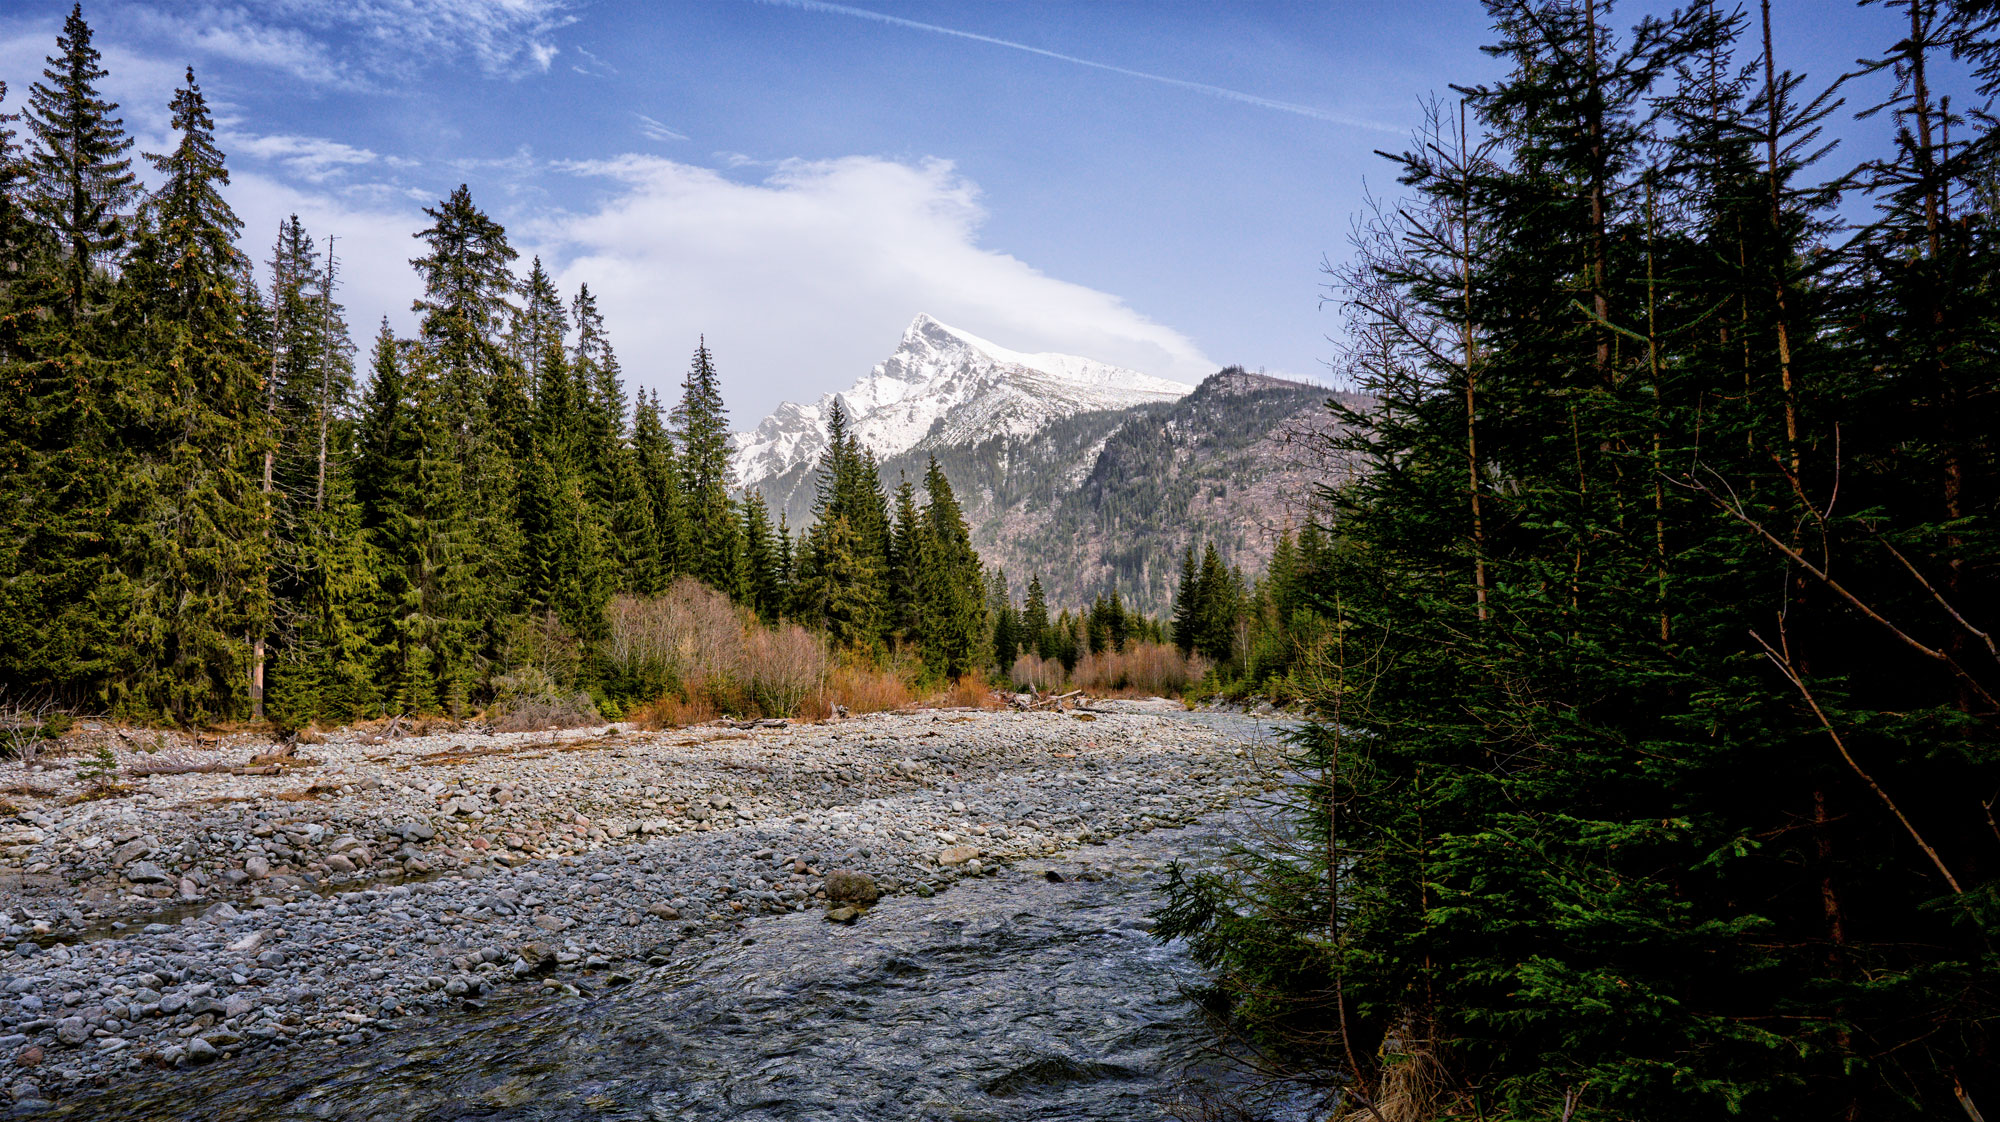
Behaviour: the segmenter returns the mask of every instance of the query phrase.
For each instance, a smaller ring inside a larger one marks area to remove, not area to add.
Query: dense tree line
[[[402,339],[383,323],[359,376],[338,291],[338,256],[291,217],[278,228],[262,287],[237,244],[241,225],[224,196],[229,177],[208,106],[191,70],[172,100],[173,151],[149,156],[159,186],[142,189],[119,116],[97,90],[106,73],[80,8],[72,11],[23,112],[0,116],[0,627],[0,690],[10,701],[181,722],[267,715],[285,726],[390,713],[467,712],[491,696],[493,679],[517,667],[559,668],[563,686],[611,699],[630,686],[601,656],[612,595],[656,596],[684,574],[724,591],[768,621],[789,616],[822,628],[837,645],[869,652],[910,643],[947,676],[985,669],[992,654],[985,577],[944,471],[931,464],[920,505],[905,486],[892,519],[872,460],[835,419],[812,528],[796,541],[782,513],[774,527],[761,496],[731,496],[727,422],[714,355],[700,343],[671,410],[653,393],[628,398],[605,325],[587,286],[565,298],[538,259],[522,275],[505,231],[461,187],[423,213],[415,335]]]
[[[1766,10],[1700,2],[1614,35],[1605,2],[1491,3],[1495,54],[1509,74],[1443,105],[1400,163],[1408,198],[1361,225],[1357,263],[1339,278],[1352,322],[1347,368],[1378,400],[1345,439],[1369,470],[1331,495],[1334,534],[1303,605],[1322,622],[1318,723],[1300,739],[1302,842],[1232,880],[1185,878],[1162,930],[1187,936],[1221,975],[1217,994],[1291,1071],[1321,1072],[1354,1117],[1827,1118],[1990,1116],[2000,1101],[1995,1047],[2000,671],[1994,648],[2000,242],[1994,120],[1939,93],[1949,62],[1994,94],[2000,59],[1991,4],[1897,0],[1904,36],[1866,66],[1892,93],[1868,118],[1887,123],[1891,154],[1831,176],[1820,126],[1840,105],[1782,67]],[[1873,203],[1865,221],[1837,222],[1840,193]]]

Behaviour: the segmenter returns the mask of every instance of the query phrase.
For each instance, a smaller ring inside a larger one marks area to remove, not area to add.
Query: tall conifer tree
[[[98,273],[123,248],[129,229],[129,207],[139,193],[127,154],[133,143],[114,114],[118,106],[101,98],[96,85],[108,75],[78,3],[67,17],[57,40],[58,55],[48,57],[43,80],[29,91],[27,122],[36,143],[29,161],[35,189],[29,198],[31,210],[54,235],[61,255],[61,310],[73,320],[90,304]]]
[[[728,490],[729,460],[727,420],[713,359],[703,340],[699,346],[682,385],[682,397],[673,414],[674,434],[679,445],[680,488],[685,504],[687,571],[720,590],[732,588],[740,564],[741,540]]]
[[[270,506],[260,484],[262,457],[271,436],[260,356],[244,333],[244,264],[233,244],[241,224],[219,192],[229,181],[206,102],[190,70],[170,105],[176,144],[171,152],[149,157],[164,181],[147,205],[141,235],[122,277],[119,318],[136,328],[134,387],[140,402],[123,431],[140,466],[125,494],[136,533],[126,542],[128,572],[141,572],[146,593],[126,623],[134,647],[147,660],[124,703],[142,712],[166,713],[179,722],[242,712],[262,692],[250,659],[251,642],[269,621],[266,524]]]

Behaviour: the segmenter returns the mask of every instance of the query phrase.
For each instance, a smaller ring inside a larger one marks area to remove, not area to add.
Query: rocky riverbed
[[[1209,814],[1264,783],[1241,736],[1182,720],[1163,703],[1070,713],[917,712],[767,729],[698,728],[648,734],[621,727],[532,734],[380,737],[355,733],[298,749],[312,763],[258,776],[211,770],[125,780],[133,790],[110,797],[69,761],[0,768],[16,817],[0,823],[0,905],[7,909],[0,1002],[0,1058],[18,1112],[123,1080],[279,1047],[358,1048],[399,1026],[478,1009],[613,993],[697,955],[737,945],[746,921],[788,912],[860,922],[873,897],[927,898],[961,880]],[[262,745],[240,742],[177,750],[189,766],[244,764]]]

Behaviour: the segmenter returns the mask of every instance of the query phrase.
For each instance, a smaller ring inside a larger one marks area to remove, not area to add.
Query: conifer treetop
[[[108,76],[79,3],[66,18],[57,39],[58,54],[46,57],[44,80],[30,87],[26,117],[36,145],[30,157],[30,179],[37,185],[30,197],[31,210],[55,232],[64,252],[71,314],[80,309],[89,275],[124,244],[125,209],[136,196],[137,183],[127,154],[134,141],[124,133],[122,119],[113,115],[119,106],[99,96],[96,83]]]

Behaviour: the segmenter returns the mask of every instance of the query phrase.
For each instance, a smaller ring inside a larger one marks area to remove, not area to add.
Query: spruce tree
[[[1172,625],[1174,641],[1184,656],[1193,654],[1197,645],[1199,624],[1203,611],[1201,600],[1200,571],[1197,567],[1193,545],[1189,544],[1183,550],[1180,576],[1174,603]]]
[[[1196,613],[1193,619],[1194,640],[1193,647],[1196,652],[1217,663],[1229,663],[1235,655],[1235,630],[1239,612],[1239,604],[1235,580],[1230,571],[1222,562],[1213,542],[1209,542],[1205,547],[1192,600]]]
[[[802,537],[798,550],[796,588],[798,612],[808,621],[821,621],[844,645],[874,647],[900,630],[893,615],[891,563],[895,560],[885,507],[872,457],[864,455],[847,426],[846,412],[836,398],[827,417],[827,444],[815,471],[814,523]],[[865,626],[869,632],[864,641],[853,629]],[[862,582],[851,587],[835,588],[840,581]]]
[[[395,339],[384,322],[371,360],[371,378],[357,441],[356,486],[378,591],[376,635],[384,709],[400,713],[432,713],[463,708],[470,700],[482,627],[477,606],[483,601],[476,556],[482,545],[449,424],[456,402],[429,349]]]
[[[135,604],[125,626],[144,662],[122,702],[137,713],[165,713],[179,723],[244,712],[253,696],[251,646],[270,614],[265,527],[270,505],[259,483],[265,446],[271,438],[259,355],[244,332],[243,264],[233,243],[241,225],[219,191],[229,181],[206,102],[190,70],[170,106],[177,145],[167,154],[148,156],[164,180],[144,211],[141,233],[121,280],[116,317],[134,333],[132,388],[139,401],[122,433],[139,464],[125,490],[133,533],[126,543],[126,571],[144,573],[145,597]]]
[[[376,595],[352,479],[354,371],[347,327],[336,293],[336,264],[330,240],[323,258],[295,215],[282,224],[274,251],[265,404],[273,429],[264,460],[264,488],[272,505],[270,524],[272,618],[268,681],[270,717],[285,728],[320,719],[345,720],[373,712],[377,704],[368,618]]]
[[[929,461],[924,480],[926,500],[917,537],[916,637],[928,666],[952,680],[982,667],[988,662],[989,623],[986,612],[986,583],[978,556],[970,544],[969,533],[949,482],[933,456]]]
[[[677,458],[662,420],[657,394],[649,397],[642,392],[636,399],[628,497],[620,508],[620,532],[625,544],[632,591],[653,595],[664,591],[683,567],[681,560],[686,533]]]
[[[729,493],[729,452],[726,414],[713,361],[703,338],[682,384],[682,398],[673,413],[673,432],[679,447],[680,490],[685,504],[686,570],[718,590],[732,589],[739,565],[742,545]]]
[[[588,654],[605,635],[604,609],[611,591],[611,574],[604,555],[604,522],[595,511],[590,474],[594,459],[589,419],[591,387],[579,377],[564,346],[567,324],[563,305],[538,257],[521,289],[522,302],[510,334],[515,362],[530,373],[533,389],[533,415],[521,468],[520,525],[526,569],[524,588],[530,609],[554,616],[568,635],[581,642]]]
[[[1044,659],[1053,657],[1054,652],[1052,647],[1053,629],[1050,622],[1045,594],[1038,574],[1031,576],[1022,613],[1021,634],[1021,648]]]
[[[454,562],[469,566],[445,586],[428,581],[433,606],[453,614],[439,621],[442,646],[423,660],[451,697],[445,704],[458,707],[474,684],[474,656],[499,658],[499,643],[526,607],[522,576],[526,570],[518,513],[520,477],[530,439],[531,407],[525,372],[506,344],[505,332],[513,324],[516,281],[508,269],[516,257],[501,226],[479,210],[463,184],[437,206],[424,209],[432,224],[416,234],[428,252],[412,260],[424,287],[411,309],[419,316],[413,399],[426,444],[422,472],[437,477],[448,492],[424,524],[450,541],[478,540],[476,553],[453,545]],[[464,638],[465,650],[447,649]]]
[[[1831,240],[1827,193],[1801,181],[1824,151],[1814,132],[1830,101],[1799,95],[1766,28],[1709,4],[1643,23],[1622,43],[1603,26],[1604,4],[1491,5],[1505,79],[1464,91],[1478,140],[1432,132],[1400,158],[1410,196],[1381,227],[1364,224],[1356,267],[1338,278],[1352,317],[1348,368],[1376,399],[1339,441],[1364,468],[1328,494],[1335,538],[1300,535],[1301,601],[1327,622],[1318,721],[1298,742],[1300,846],[1237,884],[1182,877],[1161,927],[1219,970],[1217,994],[1271,1055],[1334,1069],[1360,1111],[1590,1119],[1898,1117],[1966,1113],[1991,1096],[1994,835],[1980,810],[1948,792],[1992,788],[1999,669],[1983,639],[1996,598],[1982,552],[1993,516],[1991,366],[1966,339],[1993,331],[1991,218],[1970,205],[1973,168],[1949,162],[1988,136],[1945,142],[1942,97],[1926,84],[1946,50],[1937,6],[1914,0],[1884,69],[1895,77],[1891,155],[1841,180],[1873,189],[1881,215],[1845,246]]]
[[[100,272],[125,245],[130,217],[127,209],[139,193],[127,154],[134,141],[123,132],[121,119],[113,116],[119,106],[101,98],[96,85],[108,75],[78,3],[67,17],[57,40],[57,54],[47,58],[42,81],[30,87],[26,119],[36,144],[29,160],[34,189],[28,198],[31,211],[54,235],[61,257],[61,313],[74,320],[90,305]]]
[[[994,663],[1003,675],[1010,669],[1021,648],[1021,634],[1020,611],[1012,606],[1007,580],[1003,570],[996,569],[991,576],[987,606],[988,618],[992,620],[992,634],[991,639]]]
[[[626,429],[626,405],[621,369],[595,298],[587,285],[580,286],[569,310],[577,339],[570,355],[570,368],[581,389],[580,460],[587,484],[587,492],[606,547],[606,563],[615,570],[614,582],[629,585],[628,573],[633,560],[627,547],[630,534],[621,528],[619,513],[631,502],[634,481]]]
[[[118,562],[122,536],[107,517],[130,461],[118,434],[127,368],[107,356],[106,339],[74,314],[56,226],[42,222],[37,205],[47,198],[37,152],[23,150],[6,124],[21,117],[11,113],[0,121],[0,522],[11,529],[0,537],[0,688],[96,711],[107,709],[111,684],[130,672],[134,654],[121,630],[135,587]]]
[[[774,570],[775,596],[779,613],[788,615],[796,613],[796,569],[794,541],[785,514],[781,510],[776,531],[774,551]]]
[[[753,492],[742,502],[741,567],[735,586],[735,599],[757,612],[764,621],[775,621],[782,612],[781,588],[777,551],[765,501],[761,492]]]
[[[890,535],[890,556],[887,597],[890,631],[908,636],[915,634],[917,624],[921,534],[922,524],[914,487],[906,478],[899,482],[893,501],[893,517]]]

